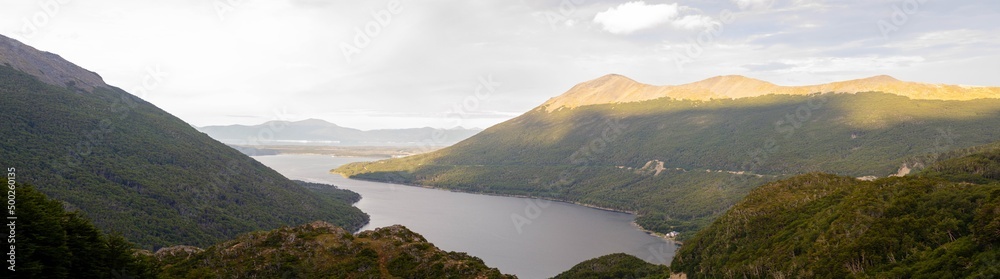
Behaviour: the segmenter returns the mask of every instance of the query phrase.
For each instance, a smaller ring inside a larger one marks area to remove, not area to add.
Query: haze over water
[[[324,155],[279,155],[275,156],[258,156],[254,158],[292,179],[331,184],[360,193],[363,199],[355,205],[371,216],[371,222],[361,230],[367,230],[399,223],[418,233],[443,250],[469,253],[482,259],[490,266],[523,278],[549,278],[585,260],[613,253],[629,253],[652,263],[667,264],[673,256],[677,247],[673,242],[646,234],[633,225],[634,215],[589,208],[572,204],[520,198],[480,195],[392,184],[353,180],[329,173],[330,169],[350,162],[375,160],[370,158],[344,157],[332,157]],[[518,227],[513,220],[517,215],[529,221]]]

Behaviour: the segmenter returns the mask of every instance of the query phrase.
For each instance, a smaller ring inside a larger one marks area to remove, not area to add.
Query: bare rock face
[[[636,102],[664,98],[697,100],[746,98],[770,94],[799,95],[833,92],[837,93],[882,92],[908,97],[912,99],[951,100],[969,100],[983,98],[1000,98],[1000,87],[985,87],[933,84],[901,81],[892,77],[883,75],[860,79],[806,86],[782,86],[764,81],[737,75],[719,76],[692,83],[680,85],[655,86],[640,83],[621,75],[611,74],[593,80],[578,84],[562,95],[552,98],[541,106],[549,112],[564,108],[572,108],[586,105]]]
[[[40,51],[11,38],[0,35],[0,66],[8,66],[32,75],[41,81],[56,86],[73,88],[79,91],[92,92],[94,88],[108,86],[99,75],[76,65],[52,53]]]

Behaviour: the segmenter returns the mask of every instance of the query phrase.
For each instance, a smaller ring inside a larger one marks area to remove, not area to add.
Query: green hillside
[[[680,249],[671,266],[675,272],[685,272],[691,278],[992,278],[1000,275],[1000,152],[1000,144],[978,148],[979,152],[972,155],[941,161],[917,176],[866,181],[828,174],[808,174],[768,184],[755,189],[742,201],[689,241]]]
[[[155,259],[134,252],[134,246],[120,235],[106,235],[79,212],[68,212],[64,210],[60,201],[51,199],[28,184],[17,182],[13,190],[16,198],[14,207],[5,211],[5,223],[10,224],[11,216],[15,217],[14,227],[6,227],[7,231],[13,230],[17,233],[11,238],[6,237],[4,248],[5,253],[4,278],[108,278],[126,276],[130,278],[151,278],[157,274]],[[3,183],[5,190],[9,190],[8,179],[0,179]],[[14,256],[8,254],[12,249]],[[11,209],[15,214],[11,215]]]
[[[857,94],[769,95],[747,98],[700,101],[663,99],[629,103],[594,105],[548,112],[542,107],[488,129],[458,144],[435,152],[402,158],[343,166],[333,171],[353,178],[424,185],[474,192],[536,196],[637,212],[639,225],[657,232],[681,231],[681,238],[688,237],[738,201],[756,186],[793,175],[819,171],[856,177],[872,175],[882,177],[896,173],[906,162],[908,168],[919,169],[946,151],[992,142],[1000,137],[1000,98],[968,101],[916,100],[891,94],[870,92]]]
[[[599,257],[579,263],[570,269],[558,275],[552,279],[613,279],[618,278],[651,279],[659,278],[666,279],[671,277],[670,268],[666,266],[651,264],[633,256],[622,253],[617,253]]]
[[[155,253],[138,249],[121,235],[104,233],[79,212],[66,212],[61,201],[49,198],[29,185],[20,182],[15,185],[16,201],[15,216],[5,212],[5,217],[17,216],[15,241],[7,244],[15,246],[14,271],[9,270],[10,262],[5,261],[4,278],[513,278],[485,265],[481,259],[462,253],[442,251],[418,234],[398,225],[355,234],[326,222],[318,221],[304,225],[248,233],[203,249],[191,246],[173,246],[160,249]],[[329,185],[305,184],[309,187],[323,187],[329,190]],[[352,198],[346,194],[336,198]],[[6,177],[0,181],[8,185]]]
[[[256,161],[204,135],[179,119],[128,93],[114,87],[97,87],[91,93],[72,86],[56,86],[41,82],[37,77],[2,64],[0,71],[0,102],[3,112],[0,116],[0,166],[16,168],[18,180],[36,185],[39,191],[64,202],[68,208],[80,210],[103,230],[120,232],[128,239],[147,249],[179,244],[208,245],[246,232],[320,220],[325,220],[350,229],[357,229],[367,221],[367,215],[343,201],[317,195]]]
[[[461,253],[443,251],[428,242],[421,236],[399,225],[381,228],[352,235],[351,232],[324,222],[315,222],[310,224],[242,235],[233,240],[220,243],[203,250],[188,250],[166,249],[155,253],[163,269],[162,276],[168,278],[517,278],[500,273],[497,269],[488,267],[478,258]]]

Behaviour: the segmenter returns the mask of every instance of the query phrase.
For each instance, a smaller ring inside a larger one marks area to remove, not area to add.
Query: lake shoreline
[[[361,181],[396,184],[413,187],[418,187],[422,188],[439,190],[458,193],[475,194],[491,196],[534,199],[538,199],[575,205],[605,211],[630,214],[637,217],[641,216],[638,212],[612,208],[577,202],[568,200],[545,197],[541,197],[525,195],[518,195],[488,192],[481,192],[461,191],[453,189],[408,183],[392,182],[355,178],[349,177],[331,170],[329,174],[334,174],[349,179]],[[631,224],[639,230],[652,236],[673,242],[676,246],[682,246],[684,242],[676,240],[674,237],[669,237],[664,234],[644,228],[633,220]]]
[[[403,225],[424,237],[442,250],[461,252],[481,258],[487,265],[522,278],[551,278],[586,260],[616,253],[626,253],[653,264],[669,265],[680,246],[639,229],[632,222],[637,218],[628,211],[562,201],[534,198],[530,192],[511,192],[515,194],[529,194],[517,197],[495,193],[478,193],[418,185],[346,178],[342,175],[332,175],[329,168],[360,161],[378,160],[370,157],[334,157],[327,155],[284,154],[275,156],[255,156],[258,161],[287,177],[304,181],[333,185],[362,195],[362,199],[353,205],[369,215],[369,222],[352,234],[398,224]]]

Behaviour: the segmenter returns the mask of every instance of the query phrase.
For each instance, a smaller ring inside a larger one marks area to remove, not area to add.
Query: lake
[[[647,234],[633,224],[634,215],[590,208],[567,203],[531,199],[462,193],[427,188],[347,179],[328,172],[332,168],[351,162],[376,160],[372,158],[344,157],[333,157],[326,155],[278,155],[253,157],[291,179],[330,184],[359,193],[363,198],[355,205],[371,216],[371,222],[361,230],[367,230],[397,224],[401,224],[418,233],[443,250],[463,252],[483,259],[487,265],[498,268],[501,272],[516,275],[520,278],[549,278],[585,260],[604,255],[621,252],[631,254],[652,263],[667,264],[673,257],[677,247],[674,242]]]

